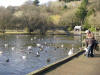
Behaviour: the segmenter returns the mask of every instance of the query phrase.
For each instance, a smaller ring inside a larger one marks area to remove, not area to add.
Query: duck
[[[37,57],[41,56],[40,55],[39,50],[36,54]]]
[[[43,51],[43,48],[40,48],[40,51]]]
[[[9,58],[5,61],[8,62],[10,61]]]
[[[55,48],[60,48],[58,46]]]
[[[73,53],[74,48],[73,48],[69,50],[68,54],[70,57]]]
[[[50,62],[50,58],[49,59],[48,57],[47,62]]]

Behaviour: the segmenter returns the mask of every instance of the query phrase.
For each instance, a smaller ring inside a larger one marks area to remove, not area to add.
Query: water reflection
[[[80,45],[80,40],[79,42],[80,37],[79,39],[74,39],[78,37],[73,36],[61,35],[54,35],[56,36],[52,35],[46,36],[23,35],[1,35],[0,38],[0,75],[24,75],[34,70],[36,70],[44,66],[54,62],[67,56],[68,56],[68,52],[72,47],[72,43],[73,45],[74,51],[72,52],[77,52]]]

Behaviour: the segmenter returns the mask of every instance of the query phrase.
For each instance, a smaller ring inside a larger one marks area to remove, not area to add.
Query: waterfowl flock
[[[27,54],[28,54],[28,55],[33,53],[33,55],[34,53],[36,57],[41,57],[41,55],[43,52],[43,50],[46,54],[47,53],[50,51],[44,49],[46,48],[50,48],[48,47],[52,46],[52,43],[48,43],[46,42],[42,43],[44,42],[41,43],[37,42],[39,43],[35,43],[37,48],[38,48],[40,49],[35,52],[34,51],[33,49],[35,48],[31,45],[27,46],[27,50],[29,51],[24,52]],[[65,49],[66,50],[67,49],[68,50],[64,45],[64,44],[59,45],[61,46],[54,46],[54,50],[56,53],[57,49]],[[69,56],[71,56],[73,54],[74,48],[73,47],[70,49],[69,50],[68,53],[65,53]],[[23,56],[21,57],[23,60],[27,59],[27,55],[21,55]],[[46,62],[50,62],[52,59],[53,58],[47,58]],[[30,38],[31,41],[33,41],[37,39],[37,37],[33,37],[35,38]],[[6,48],[10,45],[7,43],[5,43],[4,46]],[[13,51],[17,48],[13,46],[14,47],[11,47],[12,52]],[[6,62],[10,62],[10,59],[8,58],[7,57]],[[0,55],[4,52],[0,51]],[[42,39],[38,39],[41,41],[42,40],[43,41],[43,37]],[[25,51],[23,50],[22,50],[23,52]],[[17,38],[19,38],[18,36]]]

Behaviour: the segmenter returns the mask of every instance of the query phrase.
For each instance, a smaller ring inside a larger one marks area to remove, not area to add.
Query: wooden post
[[[83,39],[82,30],[82,24],[81,26],[81,46],[83,49],[83,41],[82,43]]]

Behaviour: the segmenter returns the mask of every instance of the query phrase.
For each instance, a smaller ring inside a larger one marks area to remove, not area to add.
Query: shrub
[[[90,31],[95,32],[96,30],[96,28],[91,26],[91,28],[89,28]]]

